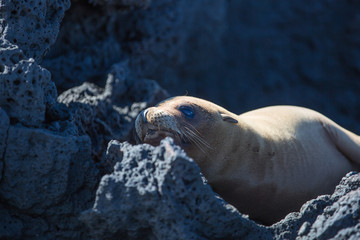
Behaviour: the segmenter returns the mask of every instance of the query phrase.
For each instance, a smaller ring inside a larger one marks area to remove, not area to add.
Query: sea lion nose
[[[143,119],[144,124],[145,123],[148,123],[147,118],[148,109],[144,109],[146,110],[143,110],[141,114]]]

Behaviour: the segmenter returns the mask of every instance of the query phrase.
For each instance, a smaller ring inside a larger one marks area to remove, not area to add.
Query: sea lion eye
[[[193,108],[189,106],[180,106],[179,109],[184,115],[185,117],[190,119],[194,118],[195,113],[194,112]]]

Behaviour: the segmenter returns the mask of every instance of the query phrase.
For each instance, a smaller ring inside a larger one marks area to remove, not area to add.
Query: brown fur
[[[290,106],[276,106],[259,109],[240,115],[236,115],[217,105],[202,99],[191,97],[175,97],[160,103],[158,106],[148,109],[145,123],[143,118],[138,117],[136,121],[138,134],[141,141],[149,130],[157,131],[158,137],[154,138],[147,138],[146,142],[155,145],[166,136],[170,136],[197,162],[205,176],[216,192],[243,213],[249,214],[251,218],[256,219],[266,224],[271,224],[279,220],[292,211],[298,210],[304,202],[321,194],[331,193],[336,185],[347,172],[354,170],[359,170],[360,158],[360,137],[342,128],[321,114],[306,108]],[[176,132],[181,131],[186,126],[192,126],[210,147],[203,145],[201,150],[195,143],[184,143]],[[186,119],[178,108],[184,105],[188,105],[194,107],[195,115],[193,119]],[[167,124],[159,118],[154,118],[154,113],[159,113],[165,117]],[[167,128],[169,122],[176,123],[169,132]]]

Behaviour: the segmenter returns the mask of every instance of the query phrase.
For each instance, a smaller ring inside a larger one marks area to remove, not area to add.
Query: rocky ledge
[[[81,214],[81,221],[85,222],[91,235],[95,239],[241,239],[356,239],[360,237],[360,174],[353,172],[346,175],[341,181],[332,195],[323,195],[304,204],[300,211],[289,214],[285,219],[271,226],[267,227],[258,224],[239,212],[211,190],[196,163],[185,154],[183,150],[174,144],[172,138],[165,138],[156,148],[146,144],[133,146],[126,142],[122,143],[114,140],[109,143],[107,151],[107,160],[115,165],[112,173],[102,177],[97,192],[94,206]]]
[[[316,2],[290,1],[281,4],[277,2],[205,0],[107,0],[5,0],[0,2],[0,239],[246,239],[359,239],[359,206],[359,173],[349,173],[339,184],[332,195],[321,196],[304,204],[299,212],[289,214],[286,218],[272,226],[263,226],[249,219],[224,201],[209,186],[195,163],[168,138],[155,148],[147,145],[133,146],[133,122],[139,112],[169,96],[189,93],[218,103],[238,113],[268,104],[296,104],[319,110],[345,127],[359,133],[360,57],[359,3],[355,1],[336,1]]]

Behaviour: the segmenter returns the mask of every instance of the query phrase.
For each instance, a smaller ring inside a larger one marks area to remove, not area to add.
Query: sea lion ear
[[[222,113],[220,113],[221,116],[224,122],[225,121],[232,123],[238,123],[238,121],[232,117],[226,114]]]

